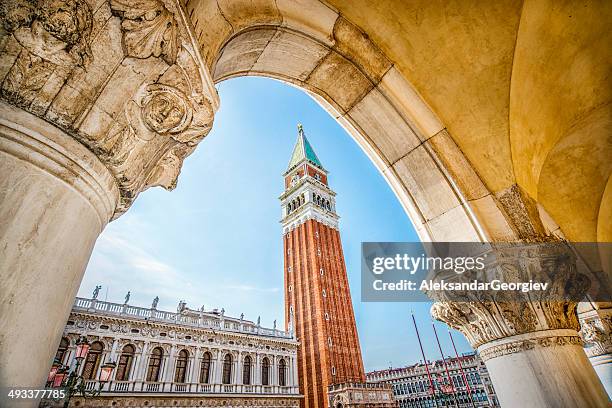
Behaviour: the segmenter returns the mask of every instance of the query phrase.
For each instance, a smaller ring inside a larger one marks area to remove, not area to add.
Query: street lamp
[[[62,366],[62,365],[58,359],[55,359],[48,376],[47,383],[48,386],[52,384],[56,375],[58,371]]]
[[[78,338],[75,357],[76,363],[74,369],[69,372],[68,366],[60,366],[54,369],[53,366],[48,378],[53,387],[64,387],[66,390],[66,398],[64,404],[64,408],[68,408],[70,399],[75,395],[78,394],[84,398],[92,398],[100,395],[102,389],[105,383],[109,381],[116,366],[115,362],[107,362],[102,365],[100,375],[98,389],[86,390],[86,381],[79,372],[80,365],[87,356],[90,346],[85,336]]]
[[[76,358],[78,364],[86,357],[89,351],[90,346],[85,336],[82,336],[77,340],[76,345],[77,345],[75,358]]]
[[[116,366],[116,362],[107,362],[101,366],[100,378],[99,381],[103,384],[104,384],[110,380],[112,373]]]

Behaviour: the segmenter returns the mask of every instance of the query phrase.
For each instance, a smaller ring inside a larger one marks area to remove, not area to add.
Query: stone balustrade
[[[180,383],[166,382],[127,381],[110,381],[102,385],[101,391],[106,394],[125,393],[194,393],[200,395],[212,394],[216,395],[221,394],[229,394],[233,395],[240,394],[275,395],[299,395],[299,389],[297,385],[291,386],[267,385],[223,384]],[[87,380],[85,386],[87,390],[99,389],[100,385],[99,380]]]
[[[290,339],[293,338],[293,331],[284,331],[273,328],[266,328],[249,321],[242,320],[234,318],[229,318],[210,312],[203,312],[199,316],[195,316],[179,313],[157,310],[153,308],[147,308],[97,300],[77,297],[74,304],[73,311],[92,313],[101,313],[108,317],[114,315],[121,317],[146,321],[154,321],[162,323],[175,324],[197,328],[207,328],[229,332],[253,334]]]

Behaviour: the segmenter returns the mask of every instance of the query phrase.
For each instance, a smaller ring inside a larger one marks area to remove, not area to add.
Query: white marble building
[[[80,371],[90,389],[97,387],[100,367],[104,362],[113,361],[117,363],[110,382],[104,384],[101,396],[85,402],[80,398],[73,399],[70,406],[222,406],[259,406],[298,407],[300,398],[297,379],[297,343],[292,332],[263,327],[259,324],[244,319],[225,316],[223,309],[209,311],[188,309],[183,301],[175,312],[156,310],[157,298],[149,308],[82,298],[77,298],[69,317],[56,357],[62,364],[74,367],[75,343],[80,336],[86,336],[90,345],[89,353],[80,366]]]
[[[428,364],[429,373],[434,384],[438,391],[446,386],[445,390],[448,394],[443,398],[440,392],[437,405],[430,391],[429,378],[424,364],[420,363],[400,368],[393,368],[366,373],[368,382],[388,384],[392,387],[394,397],[398,402],[400,408],[448,406],[463,408],[498,407],[500,406],[488,372],[484,363],[476,353],[468,353],[458,358],[447,358],[446,362],[457,400],[457,405],[448,385],[445,366],[442,360],[433,361]],[[469,385],[471,398],[470,397],[463,374]]]

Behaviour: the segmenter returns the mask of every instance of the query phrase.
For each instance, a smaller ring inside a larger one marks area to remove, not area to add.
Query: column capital
[[[21,0],[4,2],[0,12],[4,28],[0,41],[0,98],[10,104],[37,116],[61,129],[95,154],[114,176],[120,195],[113,218],[117,217],[127,210],[139,193],[154,185],[173,190],[184,159],[210,131],[219,100],[209,71],[202,62],[197,43],[180,1],[176,0],[105,0],[94,11],[86,0],[68,0],[63,2]]]
[[[543,295],[519,291],[510,295],[505,292],[476,296],[472,299],[470,294],[463,296],[463,300],[438,293],[438,301],[432,307],[431,312],[433,317],[462,332],[473,347],[477,348],[489,342],[530,333],[566,329],[572,331],[570,338],[558,341],[580,342],[577,332],[580,328],[576,312],[577,300],[583,297],[589,286],[588,278],[576,270],[576,258],[567,245],[559,242],[550,243],[510,244],[496,247],[492,250],[494,261],[486,265],[487,281],[498,278],[503,282],[527,282],[535,277],[549,283],[551,289]],[[549,340],[532,343],[525,343],[527,347],[553,345],[555,341],[552,334]]]
[[[612,308],[598,308],[591,311],[579,314],[581,326],[580,335],[584,341],[585,345],[585,351],[588,357],[595,357],[607,354],[612,354]]]

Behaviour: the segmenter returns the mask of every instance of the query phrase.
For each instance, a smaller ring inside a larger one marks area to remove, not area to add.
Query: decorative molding
[[[574,336],[550,336],[505,343],[480,350],[478,353],[482,360],[485,361],[502,356],[534,349],[539,348],[572,345],[582,346],[583,343],[579,335]]]
[[[121,18],[121,27],[123,34],[123,46],[127,56],[144,59],[152,56],[162,58],[169,66],[176,62],[179,45],[178,33],[179,29],[173,14],[167,10],[163,3],[157,0],[111,0],[110,4],[113,14]]]
[[[585,345],[585,352],[589,358],[608,354],[612,354],[612,309],[597,309],[580,316],[580,320],[581,326],[580,335],[584,341]]]
[[[432,307],[431,312],[433,317],[462,332],[474,348],[495,340],[526,333],[555,329],[569,329],[577,331],[580,329],[576,312],[577,302],[569,301],[540,301],[530,293],[516,294],[524,299],[507,299],[501,296],[488,299],[476,298],[470,302],[447,298],[436,298],[437,302]],[[499,278],[503,281],[527,281],[534,276],[547,276],[551,281],[551,287],[558,289],[560,300],[568,282],[572,282],[575,298],[581,298],[580,293],[586,293],[588,286],[584,276],[577,271],[575,257],[569,249],[558,243],[548,245],[537,243],[520,245],[503,245],[493,249],[495,262],[488,265],[485,271],[489,279]],[[552,265],[555,269],[555,274],[548,274]],[[433,296],[447,296],[443,293]]]
[[[178,406],[228,407],[239,408],[262,407],[278,407],[299,408],[301,396],[297,395],[269,396],[246,396],[242,395],[204,396],[200,395],[196,396],[187,396],[157,395],[134,396],[114,395],[103,396],[92,399],[85,400],[80,397],[73,397],[74,407],[78,401],[80,406],[85,406],[93,408],[100,407],[109,407],[112,400],[114,407],[126,407],[145,406],[152,404],[165,407]],[[199,401],[203,401],[205,405],[199,405]]]

